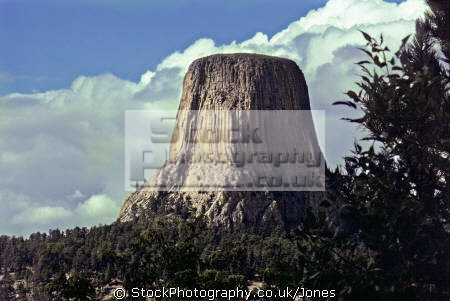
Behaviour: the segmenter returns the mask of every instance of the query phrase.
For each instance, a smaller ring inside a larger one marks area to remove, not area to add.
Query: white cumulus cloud
[[[196,58],[216,53],[251,52],[293,58],[304,72],[309,89],[312,109],[326,110],[326,154],[329,165],[335,165],[351,149],[354,139],[358,134],[354,127],[338,119],[351,113],[341,108],[331,106],[332,102],[344,98],[343,92],[353,87],[359,71],[353,63],[364,56],[356,48],[364,43],[358,28],[376,36],[382,32],[390,49],[396,49],[403,37],[414,31],[415,19],[423,15],[426,6],[422,0],[408,0],[400,4],[388,3],[381,0],[330,0],[324,7],[314,10],[271,37],[259,32],[247,40],[218,46],[213,39],[206,38],[195,41],[187,48],[168,55],[154,70],[149,70],[142,75],[139,82],[132,82],[107,73],[96,76],[80,76],[66,89],[30,94],[15,93],[0,97],[0,173],[5,176],[0,177],[0,233],[15,234],[27,234],[33,231],[46,230],[52,227],[89,226],[94,224],[113,222],[126,195],[123,188],[124,166],[124,109],[177,109],[183,77],[189,64]]]

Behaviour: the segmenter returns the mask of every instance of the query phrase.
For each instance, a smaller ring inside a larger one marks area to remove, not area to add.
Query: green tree
[[[89,279],[84,275],[78,273],[74,273],[71,277],[67,278],[65,273],[59,272],[54,278],[51,282],[46,285],[46,291],[48,299],[57,301],[62,300],[84,301],[91,300],[95,297],[95,290],[92,285]]]
[[[438,41],[442,48],[443,52],[447,59],[447,62],[450,57],[450,1],[446,0],[427,0],[427,2],[431,8],[431,12],[428,12],[425,21],[427,24],[427,30],[430,34],[430,36],[434,38]]]
[[[63,292],[63,295],[69,300],[78,301],[82,301],[93,300],[95,296],[95,290],[93,287],[89,278],[82,274],[78,273],[74,273],[67,281],[67,286]]]
[[[361,112],[361,117],[347,120],[365,128],[369,134],[363,139],[372,142],[367,149],[357,143],[352,155],[345,158],[345,169],[328,173],[329,199],[340,205],[345,222],[346,231],[340,231],[323,216],[304,223],[298,237],[298,243],[303,263],[303,283],[328,287],[334,285],[345,300],[450,300],[450,205],[449,172],[450,140],[449,79],[447,58],[435,50],[440,46],[445,51],[448,28],[441,28],[446,15],[442,13],[418,21],[412,43],[405,38],[399,51],[393,56],[384,44],[382,37],[378,40],[363,32],[368,47],[362,49],[368,56],[368,60],[358,62],[363,73],[358,84],[360,91],[347,91],[348,101],[340,101],[335,104],[348,106]]]
[[[145,288],[150,288],[155,286],[155,282],[161,277],[164,265],[164,251],[168,249],[166,240],[161,230],[159,229],[150,228],[137,235],[131,234],[132,238],[127,249],[119,254],[116,263],[119,275],[123,281],[124,288],[130,296],[132,288],[136,287]]]

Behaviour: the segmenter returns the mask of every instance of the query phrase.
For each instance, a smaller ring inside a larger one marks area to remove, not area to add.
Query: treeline
[[[204,221],[199,218],[181,222],[174,222],[160,217],[150,223],[142,223],[138,221],[131,223],[115,223],[111,225],[89,228],[77,228],[65,231],[53,230],[47,234],[33,233],[29,239],[1,236],[0,254],[1,274],[5,275],[1,283],[1,300],[68,300],[73,297],[82,300],[88,300],[102,294],[101,288],[114,281],[130,291],[133,287],[147,288],[164,286],[168,287],[203,288],[247,288],[248,279],[264,280],[267,285],[294,285],[300,280],[297,273],[299,265],[295,243],[287,234],[263,237],[259,235],[246,233],[231,233],[212,227],[207,227]],[[13,284],[19,280],[24,280],[20,288],[13,288]]]

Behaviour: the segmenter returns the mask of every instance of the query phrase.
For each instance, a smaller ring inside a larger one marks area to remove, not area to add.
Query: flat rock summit
[[[288,59],[256,54],[217,54],[195,60],[190,66],[184,79],[183,88],[179,110],[212,110],[216,109],[229,110],[235,109],[258,110],[310,110],[308,91],[304,76],[302,72],[294,61]]]
[[[308,122],[306,128],[292,129],[287,134],[296,143],[301,144],[308,149],[319,149],[310,112],[310,105],[307,85],[303,74],[295,62],[288,59],[256,54],[242,54],[217,54],[195,60],[189,67],[184,79],[182,93],[173,137],[177,135],[193,135],[183,130],[189,111],[201,111],[226,112],[236,110],[308,110]],[[308,208],[315,208],[324,196],[324,192],[296,191],[185,191],[167,189],[167,191],[155,191],[141,190],[134,192],[125,200],[118,217],[121,222],[130,221],[138,217],[151,218],[158,216],[164,216],[182,219],[192,215],[203,215],[209,223],[231,230],[251,230],[261,233],[268,233],[278,230],[290,230],[297,226]],[[157,183],[161,180],[180,177],[187,183],[189,179],[234,177],[233,168],[216,168],[210,165],[201,167],[193,166],[180,168],[179,157],[187,151],[189,147],[172,138],[168,162],[159,169],[149,182]],[[207,118],[198,122],[199,128],[216,121]],[[209,152],[228,148],[219,144],[210,147]]]

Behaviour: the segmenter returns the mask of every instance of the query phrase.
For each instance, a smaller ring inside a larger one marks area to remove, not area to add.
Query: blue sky
[[[108,0],[52,0],[0,0],[0,37],[3,42],[0,51],[0,94],[15,92],[22,92],[26,93],[67,87],[79,74],[92,75],[109,72],[123,78],[137,80],[145,70],[152,69],[168,54],[185,48],[198,38],[211,37],[219,44],[227,44],[234,40],[243,41],[260,31],[271,36],[312,9],[323,6],[327,0],[191,0],[187,1],[159,0],[134,0],[128,1]]]
[[[221,0],[152,1],[148,0],[80,0],[76,1],[44,0],[0,0],[0,175],[0,234],[27,235],[33,232],[109,223],[115,220],[127,193],[124,188],[124,110],[177,109],[184,75],[189,64],[196,58],[216,53],[251,52],[290,58],[296,62],[305,74],[312,109],[325,111],[325,125],[318,130],[325,133],[321,145],[329,166],[336,166],[352,148],[354,140],[363,134],[340,118],[349,117],[350,111],[330,104],[344,98],[344,92],[355,87],[359,71],[355,63],[365,57],[357,48],[365,44],[359,29],[377,36],[382,33],[390,49],[396,49],[404,37],[414,31],[416,19],[422,16],[426,6],[422,0],[408,0],[397,3],[380,0],[253,0],[243,1]]]
[[[322,6],[326,1],[322,0],[280,0],[276,1],[264,0],[234,1],[226,0],[152,1],[142,0],[120,1],[72,1],[0,0],[0,36],[3,42],[0,48],[0,72],[4,73],[4,87],[0,93],[41,91],[66,87],[80,74],[89,75],[110,72],[120,77],[135,80],[148,69],[152,69],[168,54],[185,48],[198,38],[211,37],[219,44],[227,44],[234,40],[243,41],[260,31],[271,36],[312,9]]]

